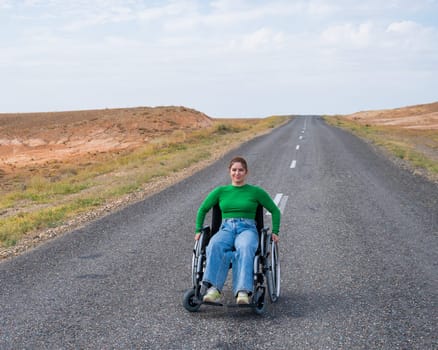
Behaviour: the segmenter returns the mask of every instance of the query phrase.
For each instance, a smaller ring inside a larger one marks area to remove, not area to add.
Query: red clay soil
[[[140,107],[134,108],[41,113],[0,114],[0,174],[10,174],[15,169],[33,166],[41,166],[53,161],[70,162],[75,159],[85,159],[99,153],[112,152],[136,148],[148,142],[154,138],[170,134],[179,130],[186,131],[204,128],[212,125],[212,120],[206,115],[195,110],[182,107]]]
[[[388,126],[392,126],[409,129],[428,130],[438,130],[438,102],[433,103],[393,109],[384,110],[364,111],[345,116],[346,118],[354,120],[364,124]]]

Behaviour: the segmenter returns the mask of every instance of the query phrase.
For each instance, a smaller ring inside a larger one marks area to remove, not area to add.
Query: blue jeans
[[[240,291],[253,292],[253,279],[254,259],[256,251],[258,247],[258,235],[255,220],[238,218],[236,219],[227,219],[223,220],[220,229],[211,239],[206,250],[206,269],[204,275],[203,281],[212,284],[221,292],[225,283],[230,265],[232,262],[233,278],[233,291],[235,296]]]

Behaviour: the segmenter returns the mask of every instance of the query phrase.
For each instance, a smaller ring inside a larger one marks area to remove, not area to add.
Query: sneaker
[[[242,292],[238,292],[236,301],[238,305],[239,304],[249,304],[249,298],[248,293],[244,292],[240,291]]]
[[[220,299],[221,298],[221,294],[218,290],[218,289],[214,287],[210,287],[207,291],[208,292],[204,295],[203,300],[205,302],[217,303]]]

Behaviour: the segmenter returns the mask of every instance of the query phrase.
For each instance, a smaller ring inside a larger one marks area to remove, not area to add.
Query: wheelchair
[[[250,296],[250,304],[245,305],[229,304],[226,306],[247,307],[251,307],[256,314],[263,314],[266,307],[266,294],[268,294],[272,303],[276,302],[280,296],[280,266],[279,251],[277,243],[272,240],[272,235],[267,227],[264,227],[263,219],[264,215],[264,208],[259,204],[256,214],[256,224],[259,235],[259,245],[254,258],[254,285],[253,292]],[[215,205],[212,210],[212,218],[211,227],[207,226],[202,229],[199,240],[195,241],[193,252],[191,268],[192,276],[192,288],[188,289],[184,294],[183,303],[184,308],[191,312],[197,312],[202,304],[221,306],[225,305],[221,303],[213,303],[203,302],[203,296],[205,295],[207,288],[202,282],[206,263],[206,248],[212,236],[219,231],[222,221],[221,212],[219,206]]]

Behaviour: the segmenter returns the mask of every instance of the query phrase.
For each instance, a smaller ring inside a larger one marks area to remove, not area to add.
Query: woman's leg
[[[207,259],[206,262],[206,267],[203,278],[203,281],[209,283],[215,287],[221,292],[226,280],[233,253],[234,235],[226,223],[223,223],[221,228],[211,239],[207,247],[206,252]]]
[[[243,221],[235,239],[235,249],[236,249],[233,261],[233,291],[235,296],[239,291],[243,291],[249,293],[253,292],[254,280],[253,282],[254,266],[254,259],[258,246],[258,233],[255,225],[249,224]]]

